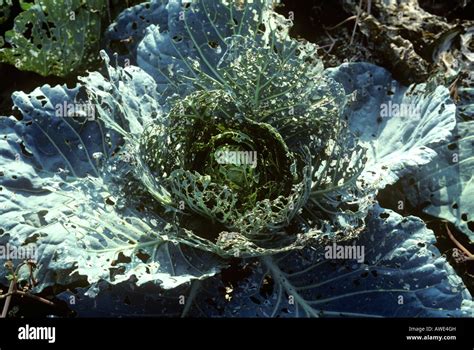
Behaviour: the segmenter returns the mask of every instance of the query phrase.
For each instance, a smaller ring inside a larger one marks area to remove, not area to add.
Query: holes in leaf
[[[87,104],[89,104],[89,96],[87,90],[84,86],[81,86],[78,91],[76,96],[74,99],[75,102],[82,105]],[[79,123],[83,124],[83,117],[77,119]],[[90,116],[93,117],[93,115]]]
[[[457,149],[457,145],[456,143],[452,143],[447,146],[449,150],[453,150]]]
[[[22,245],[22,246],[32,243],[36,243],[38,239],[41,236],[37,233],[36,233],[32,235],[28,237],[27,237]]]
[[[469,221],[467,224],[468,227],[470,231],[474,232],[474,221]]]
[[[125,41],[119,40],[114,40],[110,42],[109,46],[111,51],[119,54],[120,55],[126,55],[130,52],[129,51],[127,47]]]
[[[42,96],[39,96],[35,98],[41,103],[41,107],[42,107],[46,106],[47,100],[46,102],[46,97]]]
[[[445,104],[443,103],[440,108],[438,112],[440,114],[442,114],[444,112],[445,108]]]
[[[258,32],[262,34],[264,34],[266,30],[266,27],[264,23],[260,23],[260,25],[258,27]]]
[[[139,251],[136,255],[143,263],[147,263],[148,259],[149,261],[150,255],[141,250],[139,250]]]
[[[106,204],[114,206],[112,205],[115,205],[115,201],[110,197],[108,197],[105,201]]]
[[[131,258],[124,255],[123,252],[120,252],[117,257],[117,259],[112,261],[111,264],[111,266],[115,266],[122,263],[129,263],[131,262]]]
[[[30,41],[32,34],[33,24],[29,22],[30,23],[27,23],[25,27],[25,31],[23,32],[23,36]]]
[[[425,243],[423,242],[419,242],[418,241],[417,246],[421,248],[424,247],[425,247]]]
[[[269,275],[265,275],[262,281],[259,292],[261,296],[267,298],[273,294],[274,287],[274,283],[273,278]]]
[[[458,209],[458,204],[457,203],[453,203],[452,205],[452,209]]]
[[[20,111],[16,109],[14,111],[13,109],[13,114],[12,114],[16,120],[20,121],[24,119],[22,113],[18,112]],[[7,136],[3,137],[6,138],[6,137]]]
[[[208,40],[208,43],[209,47],[215,50],[217,50],[220,46],[218,42],[210,40],[209,42]]]
[[[32,157],[33,155],[32,153],[28,151],[23,141],[21,143],[20,141],[19,147],[20,145],[21,153],[26,157]]]
[[[55,27],[56,28],[55,24],[51,22],[43,22],[42,25],[41,29],[44,34],[49,38],[53,37],[52,36],[52,31]]]
[[[387,219],[390,215],[389,213],[382,213],[378,216],[383,219]]]
[[[122,267],[114,268],[109,268],[110,275],[110,279],[112,282],[116,280],[115,279],[116,276],[124,274],[126,269],[125,268],[124,266],[120,266]]]
[[[179,35],[175,35],[172,39],[173,41],[177,43],[182,42],[183,38],[183,37]]]
[[[467,213],[462,213],[461,218],[463,221],[467,221],[468,220],[468,216]]]
[[[308,64],[314,64],[315,62],[315,58],[313,57],[307,56],[306,58],[305,56],[304,62]],[[278,53],[278,51],[275,52]]]
[[[137,30],[138,26],[136,22],[133,22],[132,25],[132,30]]]

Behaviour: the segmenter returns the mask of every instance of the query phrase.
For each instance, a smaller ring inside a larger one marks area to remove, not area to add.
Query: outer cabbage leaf
[[[436,160],[421,169],[403,181],[403,185],[408,199],[413,206],[423,206],[423,211],[428,214],[451,222],[472,241],[474,242],[474,167],[474,138],[473,133],[474,121],[459,123],[454,137],[450,143],[448,142],[434,149],[439,155]]]
[[[238,1],[212,0],[205,0],[197,2],[189,2],[177,0],[172,0],[167,3],[168,19],[167,27],[162,28],[153,24],[146,28],[145,36],[138,46],[137,55],[138,65],[155,78],[161,91],[171,95],[173,92],[190,93],[190,79],[196,79],[199,70],[222,83],[226,82],[216,70],[217,64],[228,47],[224,39],[233,35],[248,35],[255,36],[259,31],[259,27],[264,26],[269,16],[270,2],[266,0],[257,0],[247,3]],[[264,34],[266,30],[260,29],[260,34]]]
[[[367,185],[383,188],[386,184],[392,184],[402,177],[414,171],[420,166],[428,163],[435,157],[436,153],[432,148],[449,138],[456,124],[456,108],[450,97],[448,89],[441,86],[434,89],[425,84],[414,85],[406,87],[393,80],[389,72],[384,69],[371,64],[363,63],[351,63],[327,70],[328,74],[343,85],[347,94],[353,94],[353,102],[348,104],[344,114],[348,121],[350,128],[368,150],[367,155],[368,159],[364,170],[361,176]],[[380,115],[384,104],[388,108],[395,105],[403,106],[410,111],[399,116],[386,117]]]
[[[115,284],[133,277],[138,285],[152,280],[165,288],[172,288],[195,278],[203,278],[215,273],[222,263],[215,257],[193,248],[200,246],[199,240],[187,239],[187,246],[180,246],[176,234],[177,230],[163,221],[153,210],[143,213],[139,207],[141,196],[133,203],[124,201],[128,196],[120,192],[123,188],[114,182],[132,168],[118,148],[121,141],[115,130],[106,130],[102,122],[69,115],[56,115],[56,103],[74,105],[82,93],[79,86],[73,89],[45,86],[36,90],[32,94],[16,93],[13,100],[24,116],[20,122],[12,118],[2,118],[2,153],[0,159],[3,172],[0,181],[2,188],[2,243],[18,246],[26,242],[34,242],[39,250],[37,277],[41,282],[37,289],[53,284],[64,284],[85,276],[91,284],[102,279]],[[156,101],[148,95],[146,90],[149,85],[151,91],[157,90],[153,80],[136,68],[130,67],[129,84],[122,84],[119,94],[126,101],[121,108],[139,119],[120,120],[118,125],[132,132],[140,128],[147,118],[156,118],[157,114],[151,115],[146,111],[156,112]],[[98,90],[107,88],[99,84]]]
[[[137,47],[145,35],[146,28],[152,24],[157,25],[162,31],[166,31],[168,26],[168,21],[167,0],[156,0],[148,2],[145,2],[127,9],[120,13],[116,20],[108,28],[104,36],[104,46],[108,54],[111,56],[116,52],[118,55],[118,60],[119,64],[123,65],[127,64],[136,65]]]
[[[360,264],[355,260],[333,260],[325,259],[323,248],[310,248],[286,254],[265,257],[256,263],[251,274],[235,286],[226,299],[223,292],[216,294],[216,290],[227,290],[216,277],[198,284],[195,299],[191,302],[189,314],[193,316],[260,317],[335,317],[339,316],[394,317],[451,317],[473,316],[474,304],[469,293],[460,279],[434,245],[436,241],[433,232],[427,229],[421,220],[411,216],[404,218],[394,212],[375,207],[368,219],[367,228],[353,244],[365,247],[365,262]]]
[[[35,191],[4,187],[0,194],[0,213],[2,217],[0,243],[16,247],[27,246],[32,249],[36,248],[38,256],[35,277],[40,283],[34,288],[37,292],[51,285],[70,285],[85,279],[91,284],[101,280],[117,283],[131,279],[138,285],[151,281],[165,289],[173,288],[196,278],[205,278],[214,274],[218,270],[219,262],[209,255],[205,256],[201,251],[179,246],[172,238],[162,234],[164,230],[153,221],[149,225],[142,219],[137,217],[137,213],[126,215],[132,211],[115,209],[106,202],[107,194],[104,190],[92,198],[85,194],[82,183],[53,183]],[[0,279],[5,285],[6,269],[1,269]],[[93,296],[94,289],[88,293]]]
[[[377,207],[371,212],[366,229],[358,239],[350,244],[365,246],[365,260],[362,264],[354,260],[331,260],[324,258],[324,248],[307,248],[303,250],[255,259],[246,259],[241,262],[242,270],[239,274],[241,278],[229,285],[220,274],[204,281],[196,280],[189,285],[164,293],[146,285],[135,287],[128,282],[121,283],[111,289],[105,284],[100,284],[98,299],[84,300],[88,291],[80,288],[74,293],[66,292],[59,296],[67,302],[73,295],[82,301],[70,306],[82,316],[109,316],[113,314],[141,316],[159,315],[174,317],[348,317],[473,317],[474,302],[460,279],[434,245],[436,241],[433,232],[427,229],[421,220],[414,217],[404,218],[394,212]]]
[[[107,127],[122,135],[140,135],[148,125],[161,122],[162,108],[159,103],[160,96],[156,91],[156,83],[148,74],[138,67],[132,66],[114,68],[110,66],[110,61],[107,55],[102,51],[101,55],[104,59],[107,72],[107,77],[97,72],[90,73],[88,76],[79,78],[84,84],[85,90],[91,103],[94,103],[97,113],[98,119],[105,123]]]
[[[434,149],[439,156],[433,161],[402,182],[408,200],[413,206],[422,207],[425,213],[451,222],[472,241],[474,241],[474,204],[472,198],[474,198],[474,138],[473,133],[474,121],[474,97],[473,82],[465,79],[466,84],[458,89],[457,109],[458,123],[452,136]]]
[[[35,0],[34,5],[18,15],[15,20],[14,28],[5,34],[5,40],[11,47],[0,48],[0,61],[11,64],[21,70],[33,71],[44,76],[52,75],[59,76],[66,76],[71,73],[83,69],[96,60],[101,34],[101,15],[106,9],[106,0],[98,0],[88,1],[87,4],[80,0],[73,0],[66,2],[59,0]]]
[[[474,120],[474,74],[471,70],[470,74],[472,75],[467,79],[465,80],[466,86],[462,86],[458,88],[457,92],[458,94],[457,98],[459,99],[457,102],[458,115],[458,119],[466,121]]]
[[[93,153],[100,153],[106,156],[113,152],[118,142],[117,138],[107,133],[99,122],[95,121],[95,111],[91,109],[92,113],[87,113],[87,108],[90,104],[81,90],[80,86],[70,89],[65,86],[58,86],[52,87],[45,85],[28,94],[21,92],[15,92],[12,96],[15,108],[19,110],[23,117],[14,127],[16,131],[42,168],[53,173],[61,172],[76,177],[82,177],[88,175],[98,175],[98,165]],[[76,106],[86,106],[80,110]]]
[[[75,288],[74,291],[68,290],[57,295],[57,298],[62,300],[67,303],[70,309],[75,311],[79,317],[157,317],[161,318],[172,317],[180,317],[186,308],[186,299],[188,298],[189,286],[185,285],[179,287],[171,290],[159,290],[151,283],[145,284],[139,287],[129,282],[122,282],[111,287],[108,283],[102,282],[97,285],[94,298],[90,298],[91,290],[86,288]]]

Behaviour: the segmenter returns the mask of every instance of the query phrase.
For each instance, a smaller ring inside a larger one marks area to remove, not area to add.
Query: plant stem
[[[450,230],[447,223],[445,223],[446,230],[449,237],[458,248],[467,256],[467,260],[473,260],[474,262],[474,254],[472,253],[459,242],[454,236]]]
[[[13,294],[15,289],[16,282],[16,278],[13,278],[10,283],[5,302],[2,313],[0,317],[1,318],[6,318],[11,300]]]
[[[23,296],[28,297],[45,304],[50,306],[54,306],[56,305],[52,302],[48,300],[41,297],[37,296],[33,294],[28,293],[21,291],[16,291],[12,294],[17,294]]]
[[[352,16],[347,18],[341,22],[337,24],[336,25],[331,27],[325,28],[326,30],[331,31],[348,22],[352,20],[354,20],[358,17],[355,15]]]

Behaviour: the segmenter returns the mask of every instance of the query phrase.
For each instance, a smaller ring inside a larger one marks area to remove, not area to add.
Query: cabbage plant
[[[50,286],[67,286],[87,278],[87,296],[100,299],[105,285],[152,285],[151,298],[166,294],[154,307],[156,312],[200,316],[473,316],[472,296],[437,248],[433,232],[416,216],[402,216],[377,204],[377,193],[386,186],[418,175],[427,167],[441,163],[439,148],[453,140],[458,130],[471,130],[469,121],[460,122],[447,87],[427,83],[405,87],[393,79],[387,70],[368,63],[349,63],[326,70],[318,58],[316,45],[289,37],[291,22],[275,12],[268,0],[209,0],[189,1],[171,0],[146,3],[125,10],[108,30],[102,56],[105,70],[80,77],[77,87],[45,85],[28,94],[18,91],[11,96],[19,115],[1,119],[0,160],[0,244],[37,247],[36,292]],[[237,260],[250,271],[235,286],[231,296],[218,291],[224,286],[219,273]],[[459,167],[448,159],[443,167],[453,179],[464,178],[459,184],[468,203],[472,182],[459,174]],[[472,147],[464,147],[461,162],[472,170]],[[169,295],[186,295],[184,305]],[[409,110],[393,112],[393,106],[411,106]],[[414,202],[421,200],[420,193],[409,192]],[[362,253],[356,256],[338,255],[341,251]],[[465,223],[458,228],[472,238]],[[126,43],[120,52],[115,52],[118,43]],[[460,197],[453,184],[451,194]],[[394,113],[381,115],[384,108]]]

